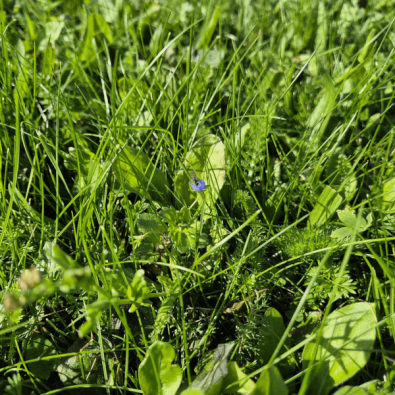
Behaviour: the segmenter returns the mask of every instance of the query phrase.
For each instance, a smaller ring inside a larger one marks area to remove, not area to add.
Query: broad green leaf
[[[43,51],[44,61],[43,59],[42,73],[47,75],[52,76],[54,72],[56,55],[56,49],[53,47],[48,47]]]
[[[369,117],[368,122],[367,120],[365,128],[368,129],[375,125],[375,124],[377,125],[379,120],[381,119],[382,115],[381,113],[376,113]]]
[[[56,350],[53,344],[47,339],[42,336],[37,334],[33,334],[28,343],[25,356],[25,360],[35,359],[57,354]],[[40,378],[48,379],[52,370],[54,370],[56,363],[56,358],[51,360],[42,360],[39,362],[28,364],[28,367],[31,373]]]
[[[360,385],[359,388],[363,389],[367,394],[375,394],[379,391],[380,385],[380,380],[376,379],[372,380],[371,380]]]
[[[21,97],[24,98],[28,97],[30,93],[29,78],[29,76],[25,73],[21,72],[18,77],[16,86]]]
[[[352,235],[355,230],[360,233],[364,231],[371,226],[372,220],[372,216],[371,212],[367,217],[367,220],[361,217],[358,222],[357,216],[347,209],[338,211],[338,215],[341,222],[348,226],[347,227],[339,228],[332,232],[331,237],[336,238],[340,240]]]
[[[175,178],[175,190],[176,194],[185,204],[189,206],[197,199],[198,205],[195,204],[195,208],[198,209],[206,197],[206,213],[214,209],[215,203],[224,184],[225,180],[225,148],[223,143],[220,138],[214,135],[206,135],[200,139],[193,145],[191,150],[187,155],[184,163],[185,169],[178,172]],[[206,191],[198,193],[192,190],[189,184],[191,172],[195,172],[198,178],[204,180],[209,187]]]
[[[349,228],[345,227],[343,227],[335,230],[331,233],[331,237],[334,238],[341,240],[352,235],[353,234],[353,230]]]
[[[307,17],[304,24],[304,29],[302,46],[303,48],[307,47],[314,37],[315,37],[317,20],[317,14],[318,12],[317,7],[311,9],[308,15],[308,19]]]
[[[180,253],[185,253],[192,249],[199,248],[203,248],[207,246],[209,241],[207,235],[203,233],[200,233],[200,222],[196,221],[189,226],[176,225],[178,226],[171,225],[169,229],[169,237],[173,242]]]
[[[97,0],[98,8],[102,10],[105,10],[105,12],[102,12],[105,19],[108,23],[114,23],[118,19],[119,9],[120,3],[114,2],[109,2],[106,0]]]
[[[285,330],[283,319],[280,313],[274,308],[270,307],[267,310],[264,317],[264,323],[263,327],[265,331],[265,335],[264,342],[262,346],[263,349],[264,361],[268,362],[277,346],[280,339],[282,335]]]
[[[252,391],[256,384],[250,379],[244,379],[247,375],[243,372],[235,361],[231,361],[227,363],[228,374],[224,377],[222,381],[222,385],[221,394],[233,394],[248,395]],[[237,382],[237,384],[232,384]]]
[[[107,23],[103,16],[99,14],[94,14],[95,21],[96,25],[96,28],[99,28],[102,33],[105,37],[109,44],[111,44],[113,41],[113,35],[109,25]]]
[[[367,224],[366,220],[361,217],[358,222],[356,215],[350,211],[346,209],[338,212],[338,216],[341,221],[342,222],[349,227],[353,229],[357,229],[357,231],[363,230]]]
[[[327,13],[325,10],[325,6],[323,2],[318,2],[317,24],[317,28],[315,32],[315,49],[317,53],[312,59],[309,64],[308,68],[311,73],[315,76],[319,73],[319,63],[320,59],[317,56],[317,54],[321,53],[326,50],[327,45],[328,27],[328,22]]]
[[[159,215],[164,219],[164,221],[174,226],[184,226],[190,223],[192,219],[191,216],[190,210],[186,207],[184,206],[181,210],[177,211],[172,207],[168,208],[164,208],[160,211]]]
[[[184,229],[173,226],[171,226],[169,230],[169,236],[170,238],[176,246],[178,250],[180,253],[184,253],[188,252],[188,250],[192,249],[194,245],[194,241],[189,232],[185,232]]]
[[[138,216],[137,221],[138,226],[140,231],[143,233],[147,233],[151,232],[155,233],[159,233],[161,234],[167,231],[168,227],[162,221],[158,215],[147,213],[143,213]]]
[[[285,384],[277,367],[273,366],[265,370],[264,370],[256,384],[250,395],[288,395],[288,390]]]
[[[203,369],[202,371],[192,383],[192,388],[200,389],[206,391],[211,390],[209,394],[213,393],[213,395],[220,391],[222,384],[219,382],[228,374],[227,361],[230,353],[234,347],[233,343],[228,344],[220,344],[217,348],[212,358]]]
[[[205,392],[206,395],[219,395],[221,394],[221,390],[222,386],[223,378],[222,378],[219,380],[214,384],[207,390]]]
[[[387,180],[383,183],[383,189],[382,193],[383,193],[381,204],[381,208],[386,211],[390,213],[391,213],[395,212],[395,177]]]
[[[264,338],[262,346],[262,356],[264,360],[264,363],[267,363],[270,359],[280,340],[285,330],[283,319],[280,313],[276,309],[271,307],[266,312],[262,324],[264,332]],[[293,362],[293,357],[288,360],[281,361],[278,367],[284,375],[288,375],[290,373],[294,370],[295,366]],[[284,346],[282,347],[281,352],[282,353],[286,352],[291,346],[289,338],[287,339]]]
[[[55,42],[59,37],[64,26],[64,22],[62,21],[54,20],[50,20],[45,23],[46,37],[46,38],[50,39],[50,43],[54,45]]]
[[[56,41],[59,37],[64,26],[64,21],[50,20],[45,23],[44,27],[45,31],[45,35],[43,35],[38,48],[40,52],[41,51],[44,51],[47,46],[51,46],[52,47],[54,46]]]
[[[371,29],[366,39],[363,49],[359,55],[358,57],[358,61],[361,63],[366,59],[368,55],[371,51],[374,45],[374,41],[372,42],[371,42],[374,38],[377,32],[377,30],[373,28],[374,29]]]
[[[127,290],[127,294],[128,298],[132,300],[132,305],[129,310],[129,312],[134,312],[138,309],[140,305],[144,304],[145,295],[147,295],[150,291],[144,277],[144,271],[140,269],[136,273],[131,284],[130,285]]]
[[[312,367],[309,386],[307,394],[318,395],[326,395],[332,388],[348,379],[364,367],[369,359],[376,337],[376,330],[372,327],[376,324],[377,319],[372,309],[372,305],[364,302],[359,302],[344,307],[330,314],[324,326],[321,341],[317,348],[315,355],[314,354],[316,343],[313,341],[307,344],[303,352],[303,369],[306,369],[311,361],[318,364]]]
[[[335,392],[334,395],[367,395],[367,392],[363,389],[359,387],[344,386]]]
[[[147,192],[151,195],[152,199],[162,202],[166,202],[169,197],[169,185],[164,175],[159,169],[155,168],[149,157],[144,153],[135,148],[129,147],[125,147],[117,158],[114,164],[114,168],[118,179],[122,184],[122,180],[126,189],[142,196],[147,196]]]
[[[188,389],[184,391],[180,394],[183,395],[205,395],[205,392],[199,389]]]
[[[247,123],[237,131],[235,138],[235,146],[237,150],[241,150],[243,147],[246,140],[246,138],[251,128],[251,127],[250,123]]]
[[[37,39],[37,34],[36,32],[37,28],[35,24],[29,16],[30,15],[26,14],[27,27],[29,32],[30,40],[32,41],[36,41]]]
[[[324,133],[329,122],[332,114],[332,108],[333,108],[336,95],[336,91],[332,79],[324,69],[321,69],[324,84],[323,95],[312,113],[310,118],[308,122],[308,127],[312,128],[310,135],[310,149],[313,151],[318,148]]]
[[[167,208],[166,207],[162,209],[159,214],[164,220],[166,222],[173,225],[177,225],[177,218],[178,220],[177,212],[173,207]]]
[[[139,383],[144,395],[175,395],[182,381],[182,371],[179,366],[171,364],[175,357],[175,352],[173,348],[169,343],[161,342],[156,342],[150,346],[144,359],[141,363],[138,370],[139,374]]]
[[[212,36],[215,30],[218,23],[221,11],[220,9],[221,8],[216,6],[213,11],[211,17],[206,19],[206,23],[204,23],[202,27],[196,44],[196,48],[199,49],[206,49],[209,47]]]
[[[310,214],[308,222],[309,226],[320,226],[324,224],[329,220],[339,207],[342,202],[342,198],[332,187],[326,186],[319,197],[311,213]]]
[[[87,23],[86,28],[83,40],[80,49],[80,61],[91,61],[96,58],[96,54],[93,45],[93,40],[94,38],[98,43],[102,37],[105,37],[109,44],[111,44],[113,40],[113,36],[111,30],[109,26],[103,17],[99,14],[89,14],[87,18]]]
[[[178,212],[177,213],[177,224],[188,224],[191,220],[191,216],[190,211],[187,206],[186,208],[185,206]]]
[[[327,47],[328,25],[328,18],[324,3],[320,2],[318,6],[317,25],[317,30],[315,36],[315,51],[320,52],[325,51]]]
[[[163,208],[159,214],[164,220],[170,224],[168,232],[170,238],[180,253],[185,253],[197,246],[197,248],[202,248],[206,247],[208,243],[208,236],[200,231],[200,222],[192,218],[189,208],[184,206],[181,210],[177,211],[173,208]]]
[[[366,218],[366,220],[362,217],[358,220],[357,216],[356,216],[349,211],[347,210],[343,210],[338,212],[338,215],[341,221],[345,224],[353,228],[354,229],[356,228],[358,232],[362,232],[369,228],[372,224],[373,219],[372,214],[370,212]]]

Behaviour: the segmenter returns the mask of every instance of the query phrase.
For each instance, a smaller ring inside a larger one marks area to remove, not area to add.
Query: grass
[[[265,0],[228,2],[91,0],[49,1],[1,0],[0,117],[0,178],[0,389],[7,394],[50,394],[60,392],[123,394],[140,390],[138,368],[155,340],[170,343],[176,352],[174,362],[182,368],[184,390],[209,361],[220,344],[235,342],[227,360],[234,361],[255,382],[275,364],[290,394],[334,393],[338,384],[357,387],[367,382],[362,392],[389,393],[394,390],[394,345],[395,279],[394,274],[395,198],[393,102],[394,98],[394,1]],[[362,321],[366,331],[373,324],[373,343],[359,343],[353,330],[340,335],[350,349],[362,347],[354,356],[361,366],[344,381],[326,377],[328,359],[318,357],[323,343],[339,363],[344,362],[328,342],[326,325],[342,309],[368,301],[375,322]],[[189,185],[192,170],[210,186],[198,195]]]

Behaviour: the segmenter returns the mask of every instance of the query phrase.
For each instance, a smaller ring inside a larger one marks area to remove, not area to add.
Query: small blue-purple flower
[[[194,172],[191,175],[191,180],[189,183],[194,191],[199,192],[204,191],[208,185],[206,186],[205,182],[203,180],[199,180]]]
[[[203,180],[199,180],[195,183],[192,181],[189,182],[189,183],[194,191],[199,192],[205,190],[205,182]]]

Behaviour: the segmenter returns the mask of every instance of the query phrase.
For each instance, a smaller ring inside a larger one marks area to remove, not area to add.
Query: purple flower
[[[194,191],[199,192],[205,190],[206,186],[204,181],[202,180],[194,180],[193,178],[193,180],[189,182],[189,183]]]

